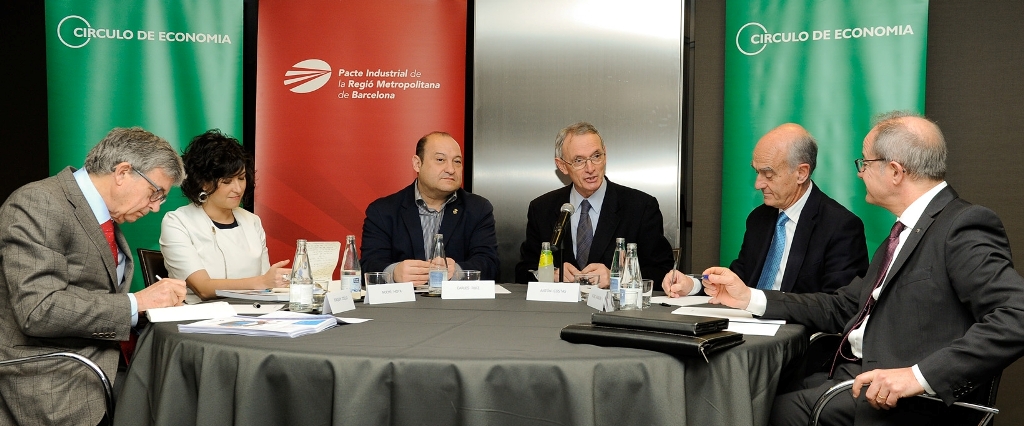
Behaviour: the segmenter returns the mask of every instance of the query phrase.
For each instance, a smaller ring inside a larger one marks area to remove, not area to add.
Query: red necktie
[[[118,259],[118,250],[114,235],[114,228],[112,220],[109,220],[101,224],[101,227],[111,250],[116,265]],[[135,348],[137,340],[137,334],[131,329],[129,340],[120,342],[121,351],[126,365],[129,364]]]
[[[830,378],[840,357],[850,361],[856,361],[860,359],[853,356],[851,351],[851,356],[846,356],[843,352],[845,347],[849,347],[849,336],[852,331],[862,326],[864,322],[869,315],[876,301],[873,295],[874,291],[882,284],[892,262],[895,251],[899,243],[899,235],[906,227],[898,220],[893,226],[889,236],[886,241],[886,253],[884,259],[884,263],[880,265],[879,272],[874,284],[872,292],[858,316],[857,320],[851,329],[846,333],[834,358],[832,366],[829,375]]]
[[[116,265],[118,258],[118,251],[117,244],[115,240],[114,232],[114,228],[112,220],[108,220],[100,225],[112,252],[115,263]]]

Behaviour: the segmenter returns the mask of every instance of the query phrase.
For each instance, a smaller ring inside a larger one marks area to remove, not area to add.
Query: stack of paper
[[[263,316],[251,317],[239,316],[206,320],[188,324],[182,324],[177,327],[181,333],[232,334],[254,336],[287,337],[296,337],[319,332],[339,324],[337,318],[332,315],[316,315],[288,312],[274,312]]]
[[[276,289],[256,290],[216,290],[215,293],[218,297],[222,297],[271,302],[289,302],[289,288],[274,288]]]

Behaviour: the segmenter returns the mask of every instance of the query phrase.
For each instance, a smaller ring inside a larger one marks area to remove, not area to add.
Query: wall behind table
[[[1016,271],[1024,273],[1024,201],[1021,196],[1024,174],[1024,87],[1021,72],[1024,68],[1024,40],[1019,33],[1019,17],[1024,16],[1024,3],[1014,0],[982,2],[963,2],[951,0],[930,0],[925,112],[943,128],[949,149],[949,167],[947,179],[964,199],[994,209],[1004,222],[1016,260]],[[694,186],[694,249],[691,254],[694,271],[718,264],[720,226],[744,226],[740,224],[720,224],[721,159],[725,30],[725,1],[696,0],[694,16],[695,45]],[[1019,360],[1004,372],[997,405],[1003,412],[995,418],[997,424],[1024,424],[1024,407],[1017,403],[1024,398],[1024,361]]]
[[[511,281],[525,235],[527,206],[533,198],[569,183],[557,170],[554,161],[554,138],[561,128],[578,121],[590,121],[602,135],[608,151],[607,176],[611,181],[645,191],[658,199],[664,219],[665,235],[673,246],[679,247],[680,174],[679,168],[684,119],[681,112],[682,83],[681,28],[682,11],[679,2],[596,3],[573,0],[534,0],[514,2],[476,0],[475,4],[474,125],[474,192],[488,198],[494,206],[503,280]]]
[[[301,8],[285,0],[262,0],[259,5],[259,24],[256,123],[256,155],[257,177],[255,211],[263,220],[272,261],[291,258],[296,239],[344,241],[347,234],[355,234],[359,242],[366,205],[410,184],[415,178],[411,160],[418,138],[434,130],[448,131],[460,144],[465,138],[465,65],[467,4],[465,0],[449,0],[432,2],[380,1],[368,2],[306,1]]]

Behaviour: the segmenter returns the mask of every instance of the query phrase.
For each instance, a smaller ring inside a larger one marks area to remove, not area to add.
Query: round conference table
[[[803,352],[807,339],[802,325],[784,325],[774,337],[745,335],[745,343],[704,358],[676,357],[653,351],[568,343],[558,338],[562,326],[589,321],[594,310],[584,303],[525,301],[526,285],[504,284],[513,293],[497,295],[493,300],[448,300],[418,296],[415,302],[362,306],[336,316],[373,319],[365,323],[341,325],[316,334],[293,338],[178,333],[176,323],[151,324],[142,334],[117,404],[114,425],[447,425],[470,424],[493,425],[577,425],[588,424],[765,425],[783,367]]]

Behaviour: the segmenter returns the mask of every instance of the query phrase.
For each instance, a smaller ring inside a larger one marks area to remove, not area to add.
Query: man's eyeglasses
[[[855,160],[855,165],[857,169],[858,173],[862,173],[866,169],[867,163],[875,161],[887,161],[883,158],[871,159],[867,159],[859,158]]]
[[[137,169],[131,168],[140,176],[144,178],[154,189],[154,191],[150,197],[150,202],[157,202],[162,205],[166,200],[167,196],[165,193],[164,189],[160,187],[144,174]]]
[[[588,161],[595,166],[599,166],[605,162],[605,154],[601,152],[598,152],[587,158],[581,157],[577,157],[570,161],[561,160],[571,166],[574,169],[578,170],[584,168]]]

